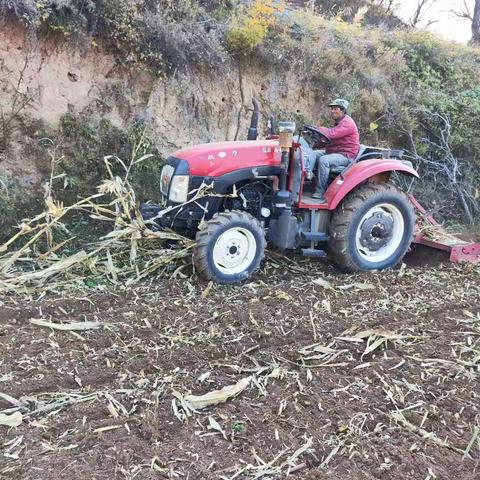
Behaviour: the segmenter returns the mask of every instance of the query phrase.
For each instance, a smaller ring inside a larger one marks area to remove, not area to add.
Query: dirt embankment
[[[86,295],[83,291],[65,296],[48,296],[34,303],[15,298],[4,299],[0,306],[0,391],[10,397],[0,398],[0,409],[18,410],[23,416],[22,424],[9,430],[2,426],[0,478],[53,480],[63,478],[121,479],[187,478],[202,479],[279,478],[318,479],[477,479],[480,455],[479,431],[480,421],[479,356],[480,322],[480,270],[471,267],[404,268],[396,272],[345,276],[311,260],[289,267],[271,260],[254,282],[240,287],[211,286],[185,280],[177,283],[163,282],[130,290]],[[180,399],[189,392],[200,395],[249,377],[251,382],[243,392],[226,403],[198,412],[188,411]],[[100,329],[71,332],[54,330],[30,323],[32,319],[54,322],[100,322]]]
[[[101,50],[95,43],[83,44],[56,36],[41,40],[32,38],[18,23],[4,23],[0,32],[0,99],[3,117],[8,120],[14,115],[8,132],[1,132],[0,175],[15,176],[24,186],[36,186],[41,179],[49,156],[41,156],[35,148],[39,134],[44,127],[56,127],[64,114],[68,113],[93,119],[104,118],[119,128],[125,128],[133,122],[140,120],[149,125],[151,137],[162,155],[167,155],[173,151],[189,144],[245,138],[249,121],[252,95],[260,99],[264,116],[262,122],[264,129],[268,112],[291,111],[293,98],[298,113],[308,118],[318,118],[321,106],[311,93],[304,89],[293,74],[261,71],[251,68],[240,70],[226,66],[222,74],[192,70],[189,74],[155,75],[138,66],[122,67],[113,56]]]

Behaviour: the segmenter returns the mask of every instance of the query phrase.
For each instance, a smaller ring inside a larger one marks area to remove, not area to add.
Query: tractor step
[[[310,257],[314,257],[323,258],[327,256],[327,255],[326,251],[312,248],[307,248],[309,249],[302,249],[301,251],[303,256]]]
[[[303,232],[302,230],[301,234],[304,239],[308,241],[321,242],[325,242],[329,240],[329,236],[325,233],[317,232]]]

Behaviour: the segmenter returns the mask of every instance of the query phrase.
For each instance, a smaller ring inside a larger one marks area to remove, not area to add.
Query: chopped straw
[[[156,231],[150,228],[152,221],[144,221],[138,207],[134,190],[127,178],[133,165],[144,160],[150,156],[143,156],[127,167],[118,157],[105,157],[105,163],[109,178],[103,181],[97,188],[97,193],[68,206],[54,200],[51,185],[47,184],[45,199],[45,211],[31,219],[23,220],[17,233],[0,247],[0,293],[30,293],[84,284],[86,279],[102,284],[131,284],[152,275],[176,274],[190,256],[194,242],[171,231]],[[72,212],[87,212],[92,220],[113,226],[112,231],[74,254],[69,254],[66,248],[75,237],[70,235],[63,221],[65,216]],[[125,170],[124,179],[114,175],[111,168],[112,159],[121,164]],[[189,202],[195,202],[209,192],[209,187],[204,185],[193,193],[193,197]],[[55,243],[56,232],[66,233],[69,239]],[[160,211],[156,219],[173,209],[170,207]]]

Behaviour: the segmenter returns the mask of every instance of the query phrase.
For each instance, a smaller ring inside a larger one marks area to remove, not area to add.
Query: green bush
[[[24,188],[13,178],[2,175],[0,177],[0,243],[9,238],[13,231],[13,228],[21,223],[21,222],[30,212],[39,211],[42,200],[40,193],[26,192]]]
[[[105,118],[94,118],[67,113],[62,116],[57,128],[51,128],[37,133],[41,144],[35,154],[50,161],[56,177],[53,184],[54,198],[65,204],[72,204],[83,198],[96,193],[96,187],[108,176],[104,160],[105,156],[118,156],[127,166],[133,157],[138,158],[149,154],[153,156],[133,167],[129,179],[136,193],[138,202],[150,200],[156,202],[160,201],[159,180],[162,160],[142,123],[133,123],[124,130],[114,126]],[[43,210],[43,191],[32,191],[21,185],[10,176],[0,175],[0,243],[11,235],[15,226],[20,224],[23,218],[31,217]],[[79,242],[89,241],[103,232],[96,232],[94,227],[87,229],[87,220],[79,214],[64,218],[70,231],[80,237]],[[113,172],[124,178],[125,172],[119,163],[111,158],[110,165]],[[50,170],[44,172],[44,181],[49,181]]]
[[[59,154],[62,158],[58,166],[59,170],[69,179],[61,193],[63,199],[67,201],[73,201],[80,196],[85,196],[91,194],[93,189],[104,179],[106,174],[104,157],[112,155],[119,157],[122,161],[128,164],[135,149],[137,158],[149,153],[154,156],[139,164],[133,171],[130,179],[138,194],[140,200],[159,200],[158,180],[160,172],[162,160],[142,123],[132,123],[125,131],[114,126],[105,118],[93,119],[89,117],[77,116],[67,113],[61,117],[59,130],[51,133],[52,142],[60,144],[61,148]],[[118,163],[112,162],[113,173],[123,174],[121,167]]]

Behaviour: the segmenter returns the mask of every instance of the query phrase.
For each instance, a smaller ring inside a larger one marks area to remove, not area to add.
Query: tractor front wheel
[[[239,211],[227,211],[217,214],[203,225],[196,235],[196,245],[193,255],[194,264],[200,275],[209,280],[227,284],[238,283],[249,278],[258,269],[263,258],[266,244],[264,229],[257,219],[245,212]]]
[[[413,208],[406,195],[401,191],[392,185],[367,183],[351,193],[347,197],[333,215],[330,227],[330,250],[334,260],[343,270],[352,272],[370,270],[380,270],[393,267],[402,260],[412,241],[415,218]]]

